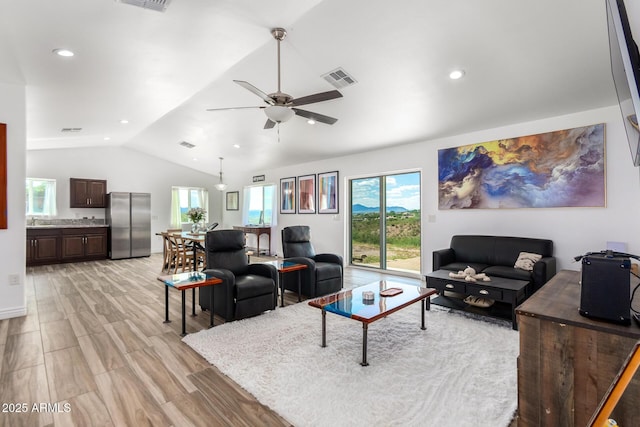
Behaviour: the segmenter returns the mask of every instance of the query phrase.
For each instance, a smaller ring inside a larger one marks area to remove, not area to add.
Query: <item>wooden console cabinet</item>
[[[256,243],[257,246],[256,251],[256,256],[260,256],[261,252],[260,247],[260,236],[264,234],[268,235],[269,243],[269,247],[263,250],[266,255],[270,256],[271,234],[271,226],[233,226],[233,229],[238,230],[242,230],[245,235],[250,234],[254,234],[257,240]]]
[[[586,426],[635,344],[640,338],[640,328],[636,323],[626,326],[589,319],[580,315],[578,311],[580,303],[580,271],[562,270],[517,309],[520,338],[520,353],[518,361],[518,426]],[[621,426],[640,426],[640,406],[637,401],[640,394],[640,375],[636,374],[611,415]],[[639,282],[632,276],[633,287]]]
[[[107,184],[105,180],[71,178],[70,179],[70,208],[104,208],[106,205],[106,196]]]

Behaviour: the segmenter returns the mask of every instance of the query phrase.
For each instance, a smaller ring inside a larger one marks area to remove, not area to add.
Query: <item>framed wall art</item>
[[[338,171],[328,172],[318,174],[318,213],[323,214],[333,214],[338,213],[339,209],[338,192],[339,187],[338,178]]]
[[[438,175],[439,209],[526,208],[582,207],[606,207],[605,176],[605,124],[597,124],[575,128],[438,150]]]
[[[296,211],[296,177],[291,177],[289,178],[282,178],[280,181],[280,214],[294,214]]]
[[[233,192],[227,192],[226,195],[226,210],[239,210],[239,194],[238,190]]]
[[[297,199],[298,205],[298,213],[303,214],[309,214],[316,213],[316,204],[315,193],[316,177],[315,173],[298,177],[298,195]]]

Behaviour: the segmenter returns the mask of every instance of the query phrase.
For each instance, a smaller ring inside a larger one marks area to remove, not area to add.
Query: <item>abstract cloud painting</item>
[[[605,178],[605,150],[604,123],[589,126],[468,145],[454,148],[440,149],[438,155],[439,209],[541,208],[562,207],[604,207],[606,203]]]

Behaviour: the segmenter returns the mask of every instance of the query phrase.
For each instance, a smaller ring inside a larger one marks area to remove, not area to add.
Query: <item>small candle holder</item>
[[[371,291],[365,291],[363,292],[362,293],[362,297],[363,301],[366,305],[366,303],[372,304],[374,302],[375,298],[375,293]]]

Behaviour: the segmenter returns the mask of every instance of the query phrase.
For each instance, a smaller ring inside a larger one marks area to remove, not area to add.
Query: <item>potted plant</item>
[[[192,232],[194,233],[198,232],[201,227],[201,223],[204,219],[206,213],[205,209],[198,207],[192,208],[188,210],[186,214],[193,224],[192,227]]]

